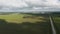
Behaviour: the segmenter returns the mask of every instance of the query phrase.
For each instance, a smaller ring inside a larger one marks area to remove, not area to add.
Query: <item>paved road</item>
[[[56,34],[56,31],[54,26],[52,17],[50,16],[49,15],[51,25],[52,29],[52,34]]]

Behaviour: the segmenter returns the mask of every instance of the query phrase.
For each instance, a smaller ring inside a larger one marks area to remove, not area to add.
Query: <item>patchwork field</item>
[[[51,24],[49,18],[50,15],[48,14],[34,14],[30,13],[32,14],[20,13],[1,13],[0,16],[0,34],[52,34]],[[60,14],[56,15],[58,14],[54,14],[54,16],[52,13],[51,15],[53,18],[54,24],[57,34],[60,34]],[[8,23],[8,24],[7,25],[7,23]]]
[[[60,12],[55,12],[57,13],[53,13],[52,15],[54,23],[55,28],[57,33],[55,34],[60,34]]]
[[[46,15],[42,15],[38,14],[40,15],[36,14],[26,14],[14,13],[9,14],[11,13],[7,14],[3,14],[5,13],[1,14],[0,15],[0,34],[52,34],[51,29],[50,22],[49,21],[49,17]],[[7,23],[8,23],[8,24],[7,25]],[[19,24],[16,24],[17,23]]]
[[[45,22],[45,17],[41,16],[36,16],[27,14],[23,14],[14,13],[12,14],[11,14],[7,15],[9,14],[5,15],[0,15],[0,19],[3,19],[7,21],[8,22],[18,23],[27,22],[35,23],[36,22]]]
[[[60,34],[60,17],[56,16],[55,18],[54,16],[54,22],[56,29],[57,34]]]

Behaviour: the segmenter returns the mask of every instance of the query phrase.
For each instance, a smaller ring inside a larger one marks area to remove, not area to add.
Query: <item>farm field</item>
[[[60,34],[60,17],[58,16],[57,16],[53,18],[54,20],[54,22],[56,29],[57,34]]]
[[[13,13],[11,14],[0,14],[0,34],[52,34],[51,29],[50,22],[49,21],[49,17],[45,15],[43,15],[43,16],[39,14],[37,17],[35,13],[35,15],[29,14],[23,14],[17,13]]]
[[[15,22],[13,23],[17,22],[16,23],[28,22],[33,22],[31,23],[40,22],[46,22],[45,19],[45,17],[41,16],[36,16],[32,15],[24,14],[12,13],[14,14],[11,14],[7,15],[9,14],[5,15],[0,15],[0,19],[3,19],[7,21],[8,22]],[[24,19],[24,17],[25,17],[25,18]]]

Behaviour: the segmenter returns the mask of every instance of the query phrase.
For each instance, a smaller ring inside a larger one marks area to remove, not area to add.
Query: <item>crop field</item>
[[[8,13],[10,14],[5,13],[7,14],[4,13],[2,14],[0,14],[0,34],[52,34],[51,29],[51,27],[49,21],[49,17],[45,15],[43,15],[43,16],[39,14],[40,15],[34,14],[29,14],[17,13],[10,13],[12,14]]]
[[[3,19],[7,21],[8,22],[20,23],[25,22],[33,22],[31,23],[40,22],[45,22],[45,17],[41,16],[36,16],[32,15],[24,14],[12,13],[14,14],[11,14],[7,15],[9,14],[5,15],[0,15],[0,19]]]
[[[59,16],[54,16],[53,20],[54,18],[54,22],[56,29],[57,34],[60,34],[60,16],[59,18],[60,14]]]

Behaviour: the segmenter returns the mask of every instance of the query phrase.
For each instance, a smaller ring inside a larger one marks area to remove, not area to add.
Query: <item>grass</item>
[[[55,22],[60,23],[60,17],[55,17],[54,20]]]
[[[33,15],[24,14],[12,13],[14,14],[4,15],[0,15],[0,19],[3,19],[7,21],[8,22],[14,22],[19,23],[26,22],[30,22],[34,23],[40,21],[40,22],[44,22],[45,20],[44,21],[45,18],[41,16],[40,16],[33,18],[22,18],[25,16],[35,16]],[[39,20],[39,18],[40,18],[40,19]]]
[[[0,34],[53,34],[51,32],[51,28],[50,23],[48,19],[48,17],[38,16],[33,15],[29,14],[22,14],[14,13],[12,14],[0,15],[0,19],[3,19],[7,21],[8,22],[4,24],[0,24]],[[28,18],[22,18],[25,16],[31,16]],[[15,24],[17,23],[21,23],[21,24]],[[29,18],[32,17],[33,16],[33,18]],[[21,22],[26,22],[24,23]],[[45,16],[45,15],[44,14],[44,16]],[[0,23],[1,23],[1,22],[0,21]],[[36,23],[35,24],[35,22],[36,22]],[[7,25],[7,23],[8,23],[8,24]]]
[[[56,28],[57,34],[60,34],[60,17],[57,16],[53,18],[54,20],[55,26]]]

